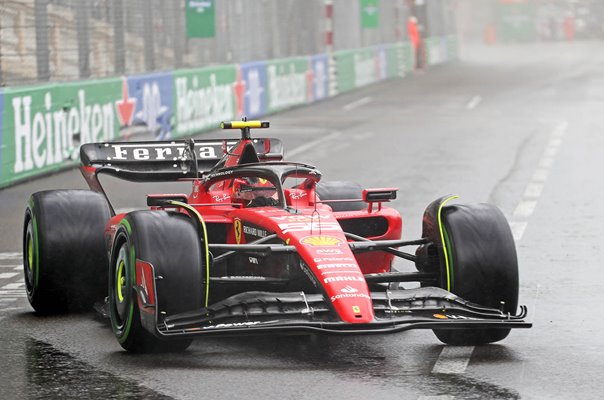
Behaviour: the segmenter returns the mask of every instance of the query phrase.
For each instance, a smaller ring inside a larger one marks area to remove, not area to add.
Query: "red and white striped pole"
[[[337,94],[337,88],[336,73],[337,73],[333,47],[333,39],[334,35],[333,30],[333,0],[325,0],[325,48],[328,59],[329,88],[329,97],[333,96]]]

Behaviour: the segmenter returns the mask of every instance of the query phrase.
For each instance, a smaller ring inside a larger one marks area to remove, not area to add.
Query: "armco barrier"
[[[79,157],[79,145],[87,142],[135,139],[159,140],[193,135],[216,127],[219,121],[243,117],[255,118],[292,107],[325,99],[330,94],[330,66],[335,65],[335,81],[338,94],[385,79],[402,76],[414,68],[414,53],[409,43],[399,43],[335,52],[331,60],[326,54],[275,60],[137,75],[120,78],[49,84],[17,88],[7,88],[0,92],[0,108],[3,112],[0,121],[0,188],[19,181],[76,164]],[[457,42],[455,37],[426,39],[429,66],[457,57]]]

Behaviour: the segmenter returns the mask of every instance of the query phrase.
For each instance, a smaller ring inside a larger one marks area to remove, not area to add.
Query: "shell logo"
[[[344,242],[340,239],[333,236],[308,236],[301,240],[301,243],[310,245],[314,247],[319,247],[338,246]]]

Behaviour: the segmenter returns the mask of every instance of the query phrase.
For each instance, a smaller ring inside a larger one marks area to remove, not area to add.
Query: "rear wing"
[[[107,174],[123,179],[138,182],[160,182],[199,177],[197,175],[211,170],[238,141],[237,140],[208,139],[195,141],[185,140],[136,142],[91,143],[82,145],[80,149],[80,156],[83,170],[89,174]],[[283,159],[283,145],[279,139],[271,138],[252,139],[253,145],[261,161],[279,161]],[[193,148],[195,154],[190,154]]]

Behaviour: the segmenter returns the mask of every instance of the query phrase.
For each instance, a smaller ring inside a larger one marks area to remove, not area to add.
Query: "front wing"
[[[529,328],[533,325],[525,320],[527,307],[521,306],[519,315],[505,314],[499,310],[473,304],[440,288],[427,287],[423,288],[370,293],[374,306],[375,320],[367,324],[353,324],[335,320],[329,302],[320,294],[305,294],[301,292],[278,293],[262,292],[247,292],[236,295],[196,312],[191,312],[168,316],[157,322],[155,334],[166,339],[186,336],[213,335],[227,336],[245,334],[247,335],[304,332],[339,334],[393,333],[410,329],[440,329]]]

